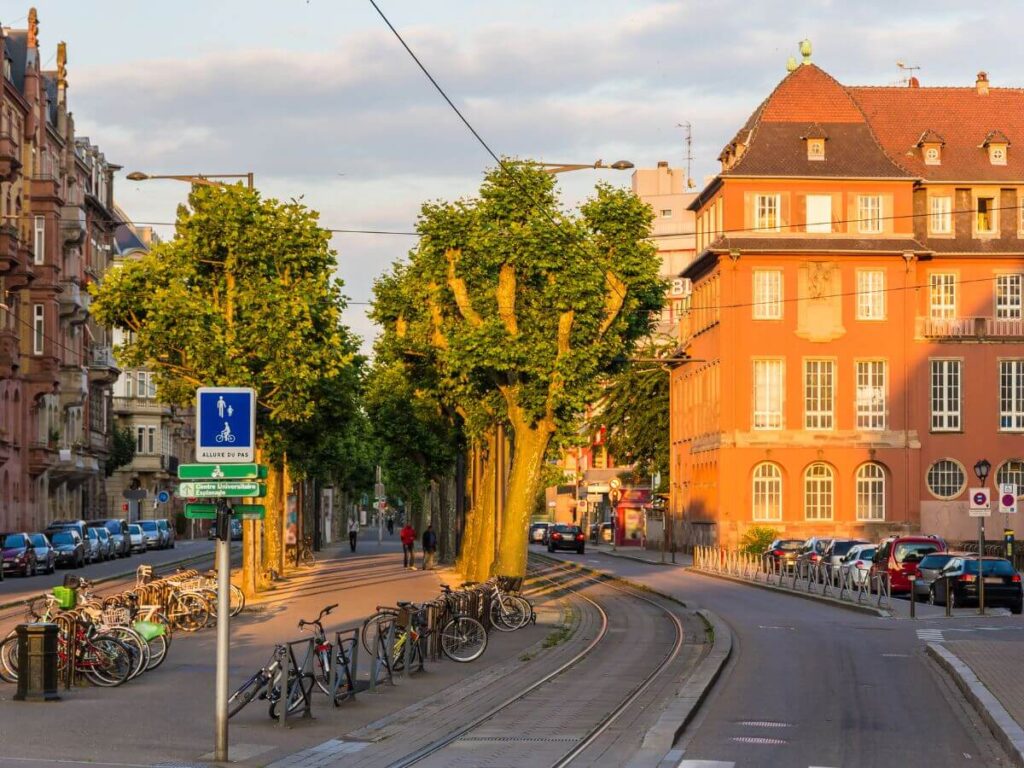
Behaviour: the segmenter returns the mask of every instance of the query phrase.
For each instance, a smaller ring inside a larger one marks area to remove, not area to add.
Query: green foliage
[[[336,256],[329,246],[329,234],[319,226],[317,214],[295,201],[283,203],[238,186],[193,186],[187,205],[179,208],[174,240],[158,245],[143,258],[108,273],[95,295],[91,311],[100,323],[132,331],[132,341],[117,350],[119,362],[129,367],[146,365],[154,370],[162,400],[179,405],[191,404],[197,386],[251,386],[257,390],[259,427],[262,437],[279,451],[288,441],[287,428],[316,420],[320,399],[353,366],[353,346],[340,321],[343,304],[340,282],[331,278]]]
[[[105,464],[106,477],[110,477],[118,468],[130,464],[134,459],[136,447],[136,442],[129,427],[113,429],[110,457]]]
[[[750,555],[761,555],[767,550],[771,543],[778,535],[776,530],[768,526],[752,526],[745,531],[741,539],[740,548],[743,553]]]

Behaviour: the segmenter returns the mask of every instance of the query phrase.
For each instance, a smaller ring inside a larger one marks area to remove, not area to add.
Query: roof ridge
[[[847,88],[862,90],[890,90],[904,92],[949,90],[956,91],[967,91],[972,92],[976,91],[976,86],[950,86],[946,85],[932,86],[921,86],[909,87],[905,85],[848,85]],[[989,92],[995,91],[1012,92],[1024,92],[1024,86],[1002,86],[1000,87],[990,87]]]

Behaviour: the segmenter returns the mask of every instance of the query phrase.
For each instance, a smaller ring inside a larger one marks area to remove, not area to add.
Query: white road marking
[[[677,768],[734,768],[736,762],[731,762],[708,760],[698,760],[684,759],[679,763]]]
[[[900,653],[884,653],[880,655],[884,658],[908,658],[910,654]]]
[[[944,642],[943,629],[917,629],[916,634],[918,639],[923,641],[934,642]]]
[[[736,737],[733,737],[729,740],[739,743],[762,745],[780,745],[788,743],[786,740],[777,738],[754,736],[740,736]]]
[[[772,630],[782,630],[795,631],[797,628],[790,626],[785,626],[763,625],[759,625],[759,628],[763,629]]]
[[[741,721],[737,724],[750,727],[777,728],[782,728],[791,727],[791,724],[777,721]]]

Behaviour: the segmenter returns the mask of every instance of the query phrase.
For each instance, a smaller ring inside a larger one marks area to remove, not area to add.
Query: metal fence
[[[887,572],[874,574],[837,566],[830,563],[787,562],[781,558],[753,555],[736,550],[717,547],[693,547],[693,569],[732,577],[749,581],[865,605],[873,604],[878,608],[891,606],[891,584]]]

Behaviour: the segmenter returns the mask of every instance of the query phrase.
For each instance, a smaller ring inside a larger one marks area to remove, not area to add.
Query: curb
[[[662,562],[628,554],[622,554],[618,552],[609,552],[602,550],[596,550],[597,553],[606,556],[615,558],[631,560],[649,565],[658,566],[664,566],[682,568],[689,567],[681,563]]]
[[[656,723],[646,732],[640,751],[658,759],[658,766],[674,767],[678,765],[682,755],[673,750],[673,745],[682,734],[707,696],[732,654],[733,642],[731,630],[717,615],[707,609],[700,609],[695,612],[713,632],[712,649],[663,710]]]
[[[843,601],[838,599],[798,590],[787,589],[770,584],[747,580],[741,578],[690,567],[686,570],[692,573],[708,577],[725,580],[799,598],[856,612],[889,619],[894,618],[890,611],[880,608]]]
[[[973,670],[951,651],[936,643],[927,643],[927,651],[944,670],[950,675],[958,687],[980,716],[1017,766],[1024,766],[1024,729],[1012,718],[999,701],[977,677]]]

